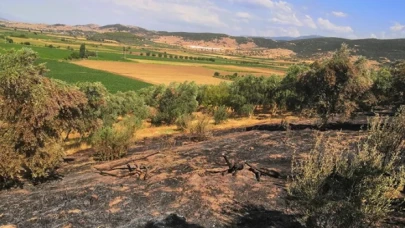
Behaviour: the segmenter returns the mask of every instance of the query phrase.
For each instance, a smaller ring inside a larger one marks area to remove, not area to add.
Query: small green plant
[[[219,124],[222,123],[228,119],[227,107],[223,106],[221,106],[217,108],[214,112],[214,118],[215,124]]]
[[[113,160],[121,158],[126,155],[129,148],[133,142],[133,137],[136,130],[140,127],[141,123],[138,119],[134,119],[134,117],[128,117],[118,124],[114,126],[110,126],[104,127],[94,134],[91,142],[92,146],[95,151],[95,159],[97,160],[104,161]]]
[[[239,111],[238,109],[238,114],[245,117],[252,117],[253,115],[253,111],[254,113],[255,106],[251,104],[247,104],[243,105],[240,109]]]

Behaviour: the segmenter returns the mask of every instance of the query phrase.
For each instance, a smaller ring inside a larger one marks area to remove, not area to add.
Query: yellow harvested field
[[[199,66],[164,65],[160,64],[140,63],[123,62],[105,61],[83,60],[72,63],[90,68],[101,70],[129,77],[154,84],[169,84],[172,82],[178,82],[193,81],[199,84],[218,84],[224,80],[213,77],[215,70],[209,69]]]
[[[222,74],[236,73],[241,74],[251,74],[257,76],[270,76],[274,74],[282,76],[285,75],[285,71],[268,68],[249,67],[245,66],[218,65],[207,64],[188,62],[174,62],[154,60],[145,60],[137,59],[132,61],[139,63],[157,64],[177,66],[192,66],[201,67],[209,69],[214,70],[214,72],[219,72]]]

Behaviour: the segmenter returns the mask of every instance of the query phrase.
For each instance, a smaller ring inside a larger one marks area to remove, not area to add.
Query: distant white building
[[[193,49],[197,49],[207,51],[220,51],[223,49],[219,48],[207,47],[200,46],[190,45],[189,48]]]

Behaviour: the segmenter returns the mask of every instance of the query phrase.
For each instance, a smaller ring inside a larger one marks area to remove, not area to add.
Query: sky
[[[203,32],[223,33],[231,35],[276,37],[274,36],[294,36],[314,35],[351,38],[349,39],[377,38],[382,39],[405,38],[405,0],[399,0],[251,0],[1,0],[0,11],[0,17],[8,19],[34,23],[43,23],[54,24],[58,23],[74,25],[81,24],[95,24],[104,25],[117,23],[142,27],[151,30],[164,31]]]

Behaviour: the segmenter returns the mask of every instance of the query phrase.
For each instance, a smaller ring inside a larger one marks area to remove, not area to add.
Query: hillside
[[[309,35],[307,36],[292,37],[288,36],[274,37],[268,37],[268,39],[271,39],[277,41],[289,41],[298,40],[309,39],[318,38],[322,38],[322,36],[314,35]]]
[[[86,36],[88,39],[97,41],[104,40],[111,40],[127,44],[140,44],[150,40],[156,43],[172,45],[204,51],[216,51],[225,52],[230,51],[237,54],[269,58],[272,57],[266,54],[258,55],[248,53],[255,53],[259,52],[264,53],[275,50],[281,50],[282,52],[291,53],[299,58],[317,58],[322,55],[326,54],[339,48],[342,43],[347,43],[350,48],[354,49],[357,55],[361,55],[373,60],[383,62],[387,60],[394,61],[400,59],[405,59],[405,39],[380,40],[376,39],[367,39],[353,40],[341,38],[329,37],[306,36],[293,38],[294,37],[275,37],[271,38],[259,37],[230,36],[226,34],[216,33],[198,33],[180,32],[152,31],[140,27],[118,24],[113,24],[101,26],[93,24],[72,26],[63,24],[55,24],[51,25],[41,24],[32,24],[16,22],[7,22],[6,26],[16,28],[46,31],[65,34]],[[291,57],[290,53],[284,57]]]

